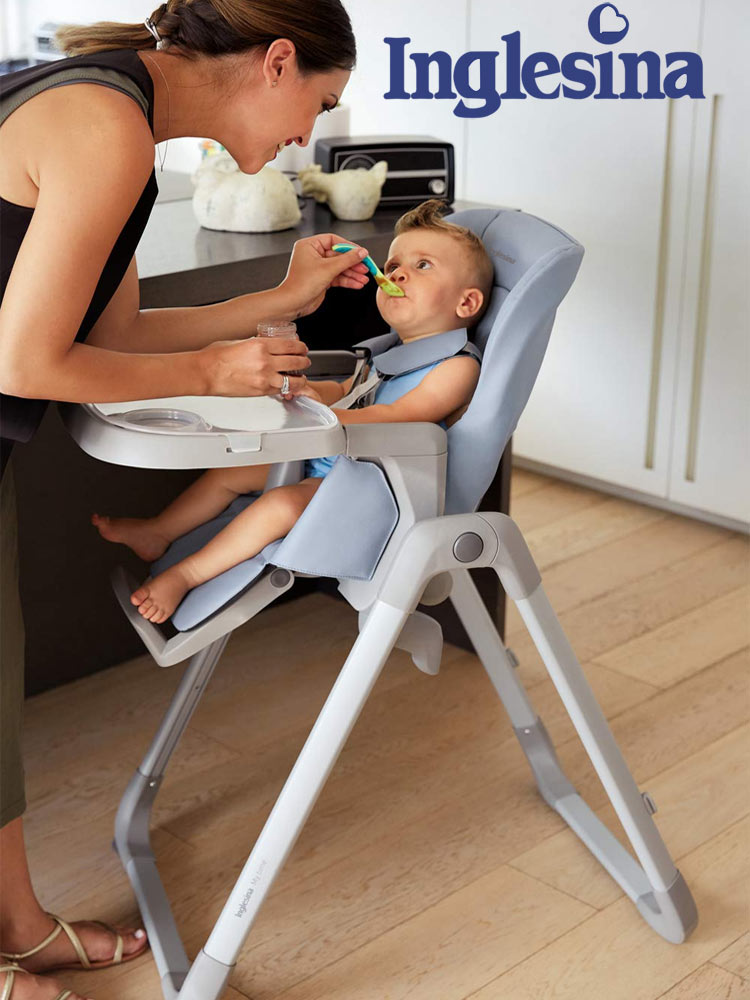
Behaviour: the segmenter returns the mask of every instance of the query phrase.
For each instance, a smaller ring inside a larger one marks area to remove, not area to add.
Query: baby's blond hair
[[[396,223],[394,231],[397,236],[414,229],[423,228],[446,233],[460,243],[465,249],[469,258],[470,266],[476,276],[476,285],[483,293],[483,303],[478,313],[472,318],[471,325],[475,325],[481,318],[488,306],[494,280],[494,266],[480,238],[471,229],[445,221],[442,217],[449,209],[445,202],[437,199],[430,199],[420,204],[400,217]]]

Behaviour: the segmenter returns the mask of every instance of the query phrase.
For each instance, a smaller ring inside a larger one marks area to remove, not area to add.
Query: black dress
[[[21,748],[21,725],[24,691],[24,626],[18,594],[15,502],[11,472],[0,478],[0,516],[2,523],[0,534],[0,827],[22,815],[26,806]],[[153,86],[148,72],[134,50],[116,50],[71,58],[23,70],[0,78],[0,123],[14,111],[16,106],[45,89],[77,82],[96,82],[125,92],[141,106],[153,134]],[[129,265],[146,224],[157,193],[156,179],[153,171],[138,201],[122,230],[105,264],[92,298],[75,339],[84,340],[116,291]],[[0,456],[4,470],[14,442],[29,441],[41,420],[48,402],[0,395]],[[34,213],[34,208],[19,206],[0,197],[0,302],[3,295],[21,245]]]

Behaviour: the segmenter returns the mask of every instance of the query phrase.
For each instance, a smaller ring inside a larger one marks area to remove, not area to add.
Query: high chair
[[[258,555],[189,593],[171,619],[178,633],[170,637],[139,615],[128,599],[135,582],[118,570],[113,583],[121,607],[160,666],[192,658],[150,747],[123,796],[116,819],[115,844],[139,902],[167,1000],[218,1000],[272,882],[284,863],[393,647],[407,650],[421,671],[438,674],[443,640],[439,623],[415,608],[450,599],[508,715],[544,800],[561,816],[627,894],[650,926],[669,942],[681,943],[697,924],[696,906],[653,821],[654,802],[639,790],[542,587],[540,574],[513,519],[501,513],[476,512],[529,396],[541,364],[558,307],[573,282],[583,255],[581,244],[555,226],[521,211],[500,208],[462,211],[446,218],[479,234],[495,264],[495,284],[490,306],[472,336],[483,357],[478,387],[466,412],[448,431],[428,423],[340,425],[330,409],[302,396],[291,403],[265,397],[253,400],[187,398],[67,407],[65,418],[72,435],[88,453],[111,462],[166,469],[275,462],[266,489],[303,478],[302,458],[339,453],[340,457],[291,532]],[[296,575],[334,576],[342,594],[359,615],[359,634],[206,944],[192,964],[185,954],[149,841],[149,817],[168,762],[234,630],[291,587]],[[547,731],[530,702],[468,571],[475,567],[492,567],[519,611],[631,843],[635,858],[592,812],[563,773]],[[317,374],[340,371],[394,343],[393,333],[364,343],[354,352],[311,352]],[[222,516],[177,541],[157,569],[199,547],[258,494],[238,499]],[[452,355],[463,334],[455,332],[446,349]]]

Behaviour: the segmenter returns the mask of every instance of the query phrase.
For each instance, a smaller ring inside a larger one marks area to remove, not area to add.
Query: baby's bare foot
[[[92,523],[106,540],[123,544],[129,547],[143,560],[149,562],[158,559],[166,550],[171,540],[157,531],[153,525],[152,519],[128,518],[117,518],[99,515],[94,513],[91,518]]]
[[[188,590],[197,585],[197,581],[193,581],[184,567],[184,563],[179,563],[166,571],[147,581],[131,595],[131,603],[136,606],[141,615],[155,624],[161,624],[170,617]]]

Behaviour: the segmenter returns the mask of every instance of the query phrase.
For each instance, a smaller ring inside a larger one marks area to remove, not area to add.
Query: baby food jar
[[[276,338],[299,339],[295,322],[278,319],[268,319],[258,323],[257,332],[257,337],[271,337]],[[281,371],[280,375],[299,376],[301,371]]]

